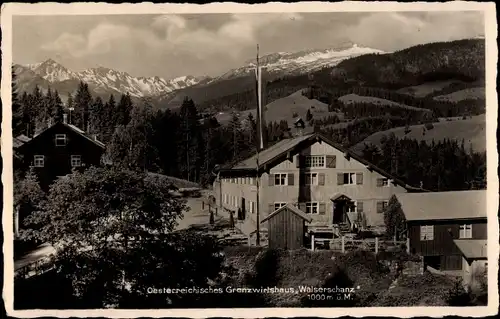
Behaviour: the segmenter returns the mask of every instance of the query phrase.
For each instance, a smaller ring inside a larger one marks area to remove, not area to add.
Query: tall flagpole
[[[260,106],[261,104],[259,90],[260,92],[260,85],[261,85],[260,81],[259,58],[259,46],[257,43],[256,75],[257,87],[257,106],[258,118],[259,124],[257,128],[257,133],[259,136],[259,141],[257,146],[256,163],[257,172],[256,183],[256,215],[257,213],[256,220],[256,246],[260,246],[260,212],[259,205],[260,207],[259,194],[260,190],[259,187],[260,182],[259,153],[262,146],[262,134],[261,111]]]

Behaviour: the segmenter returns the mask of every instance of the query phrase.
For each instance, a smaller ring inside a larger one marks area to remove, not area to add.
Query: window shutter
[[[294,175],[293,173],[289,173],[288,176],[288,181],[287,181],[289,186],[293,186],[294,184]]]
[[[324,215],[326,212],[326,204],[324,203],[319,203],[319,213],[320,215]]]
[[[319,173],[318,176],[318,185],[322,185],[321,186],[325,185],[325,174],[323,173]]]
[[[275,174],[268,174],[269,178],[269,186],[274,186],[275,176]]]
[[[274,207],[275,209],[275,205],[273,204],[269,204],[269,214],[273,213],[275,211]]]
[[[360,185],[363,184],[363,173],[356,173],[356,184]]]
[[[377,202],[377,213],[383,213],[383,202]]]
[[[378,178],[377,181],[376,186],[378,187],[382,187],[383,185],[383,178]]]
[[[298,168],[302,167],[303,156],[299,155],[297,155],[295,159],[296,165],[297,169]]]
[[[326,167],[329,168],[336,168],[336,156],[334,155],[326,155]]]
[[[363,203],[364,202],[358,201],[357,204],[357,211],[358,213],[362,213],[364,208]]]
[[[342,173],[338,173],[337,176],[337,185],[343,185],[344,183],[344,174]]]
[[[299,203],[299,204],[298,206],[301,211],[306,212],[306,204],[304,203]]]

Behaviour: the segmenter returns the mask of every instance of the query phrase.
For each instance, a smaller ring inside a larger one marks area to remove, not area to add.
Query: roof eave
[[[405,217],[407,222],[427,222],[431,221],[442,222],[452,221],[461,220],[480,220],[487,219],[487,216],[483,216],[465,217],[458,217],[442,218],[438,218],[418,219],[409,219]]]

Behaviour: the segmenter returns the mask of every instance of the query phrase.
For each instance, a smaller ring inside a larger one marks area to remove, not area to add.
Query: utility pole
[[[256,75],[257,87],[257,108],[259,117],[258,120],[258,126],[257,130],[259,137],[257,148],[256,161],[257,174],[256,181],[256,215],[257,213],[256,220],[256,246],[260,246],[260,210],[259,208],[260,204],[259,197],[260,187],[259,189],[260,183],[260,178],[259,155],[260,149],[263,145],[262,129],[262,125],[261,118],[262,120],[261,108],[260,81],[259,58],[259,46],[257,43]]]

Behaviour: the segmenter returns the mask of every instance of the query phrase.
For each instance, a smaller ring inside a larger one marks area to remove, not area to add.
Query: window
[[[384,187],[389,186],[389,180],[386,178],[378,178],[377,181],[377,187]]]
[[[274,185],[287,185],[287,174],[274,174]]]
[[[274,205],[274,210],[276,210],[286,205],[286,202],[275,202]]]
[[[344,173],[343,176],[343,180],[344,178],[343,184],[352,185],[356,184],[356,173]]]
[[[354,201],[350,203],[346,206],[346,212],[350,212],[353,213],[357,211],[357,205],[355,201]]]
[[[71,166],[74,167],[78,167],[82,166],[81,160],[81,156],[79,155],[71,155]]]
[[[64,134],[56,134],[55,136],[55,140],[56,146],[65,146],[66,144],[66,135]]]
[[[428,241],[433,240],[434,230],[433,225],[429,225],[431,226],[421,226],[420,229],[420,240],[423,241]]]
[[[44,167],[44,155],[35,155],[34,158],[34,166],[37,167]]]
[[[305,204],[306,208],[306,213],[309,214],[318,214],[319,212],[319,204],[316,202],[309,202]]]
[[[305,159],[305,167],[318,167],[322,168],[325,167],[325,156],[306,156]]]
[[[309,174],[305,174],[305,185],[318,185],[318,174],[316,173],[307,173]]]
[[[387,209],[388,205],[388,201],[380,201],[378,202],[377,203],[377,213],[382,213]]]
[[[472,225],[470,224],[466,224],[464,225],[460,225],[459,238],[463,239],[464,238],[472,238]]]
[[[253,177],[248,178],[250,179],[250,183],[248,184],[252,185],[255,185],[255,178]]]

